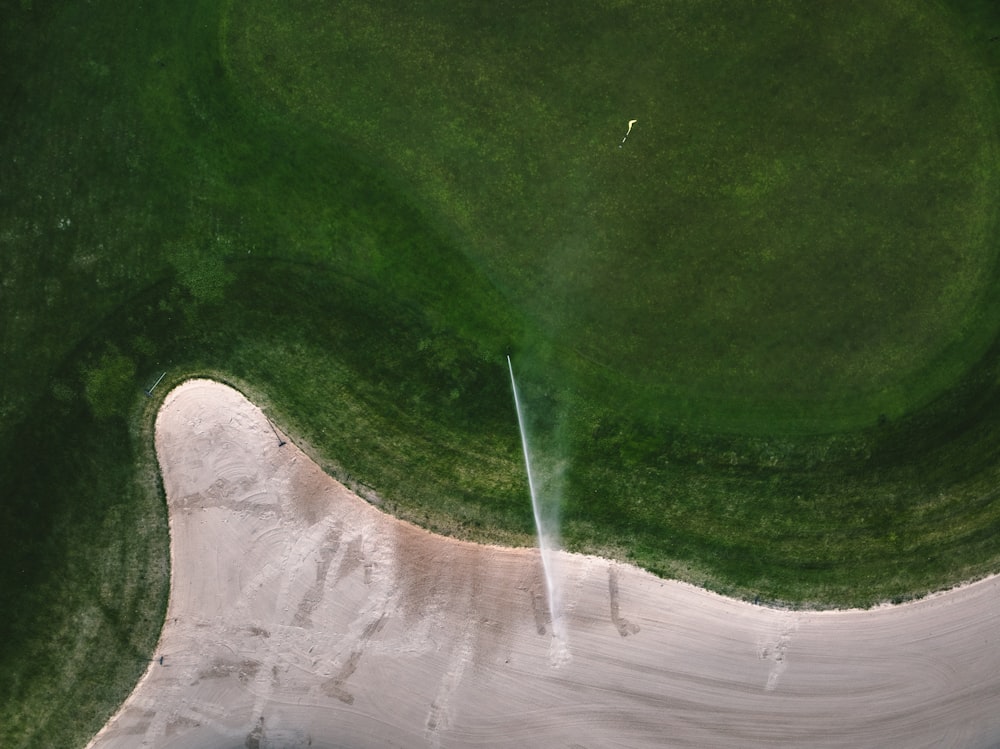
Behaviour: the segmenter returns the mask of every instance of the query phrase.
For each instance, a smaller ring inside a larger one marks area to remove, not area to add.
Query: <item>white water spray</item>
[[[510,355],[507,356],[527,476],[538,540],[545,584],[547,601],[551,618],[552,640],[550,655],[553,665],[562,665],[570,660],[566,637],[565,622],[562,617],[560,593],[553,567],[554,563],[552,537],[545,530],[534,481],[526,430],[518,391],[515,380]]]

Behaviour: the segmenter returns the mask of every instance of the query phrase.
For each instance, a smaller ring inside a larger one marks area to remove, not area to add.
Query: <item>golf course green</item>
[[[790,606],[863,606],[905,600],[1000,570],[1000,230],[1000,8],[985,0],[876,0],[835,3],[602,0],[586,4],[453,0],[424,7],[407,3],[195,0],[182,8],[155,0],[131,8],[101,0],[84,5],[0,0],[0,159],[0,746],[83,746],[120,703],[150,660],[165,611],[170,577],[166,509],[152,442],[152,423],[163,394],[192,375],[215,377],[242,390],[329,472],[387,511],[438,532],[488,542],[530,546],[535,534],[506,360],[516,369],[539,479],[566,549],[607,555],[733,596]]]

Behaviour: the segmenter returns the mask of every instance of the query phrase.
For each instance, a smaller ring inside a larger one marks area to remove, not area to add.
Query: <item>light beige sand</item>
[[[156,439],[170,510],[174,574],[168,616],[154,664],[119,712],[93,741],[92,747],[175,747],[189,749],[244,747],[663,747],[838,746],[843,747],[996,746],[1000,740],[1000,655],[996,613],[1000,592],[995,578],[912,604],[863,612],[785,612],[747,605],[596,557],[558,555],[566,611],[568,658],[560,662],[554,653],[537,552],[486,547],[440,538],[385,516],[325,475],[291,443],[281,448],[261,412],[235,391],[213,382],[191,381],[168,395],[157,421]]]

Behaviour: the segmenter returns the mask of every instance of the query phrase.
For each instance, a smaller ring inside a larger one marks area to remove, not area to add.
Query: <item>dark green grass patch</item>
[[[36,405],[31,420],[18,425],[0,480],[4,539],[0,555],[0,656],[4,675],[0,683],[0,742],[5,746],[80,746],[96,731],[149,663],[165,611],[169,568],[165,510],[158,488],[156,469],[147,451],[137,454],[135,435],[130,435],[123,418],[97,420],[90,414],[79,387],[66,384],[51,397]],[[58,382],[72,383],[71,372]],[[126,402],[135,402],[135,388]]]

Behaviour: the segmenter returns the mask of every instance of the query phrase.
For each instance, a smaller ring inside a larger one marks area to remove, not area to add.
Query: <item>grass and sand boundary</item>
[[[1000,686],[1000,650],[991,646],[1000,581],[996,577],[905,605],[868,610],[815,612],[764,607],[723,597],[613,560],[561,552],[551,559],[559,592],[551,608],[538,550],[480,545],[438,536],[381,512],[326,475],[292,443],[276,438],[268,418],[237,391],[213,381],[191,380],[169,393],[157,417],[156,442],[170,511],[173,575],[169,613],[153,662],[129,699],[89,746],[93,749],[128,749],[140,743],[172,749],[200,749],[206,746],[450,746],[599,743],[660,747],[667,732],[675,746],[993,746],[1000,731],[1000,720],[987,697]]]

